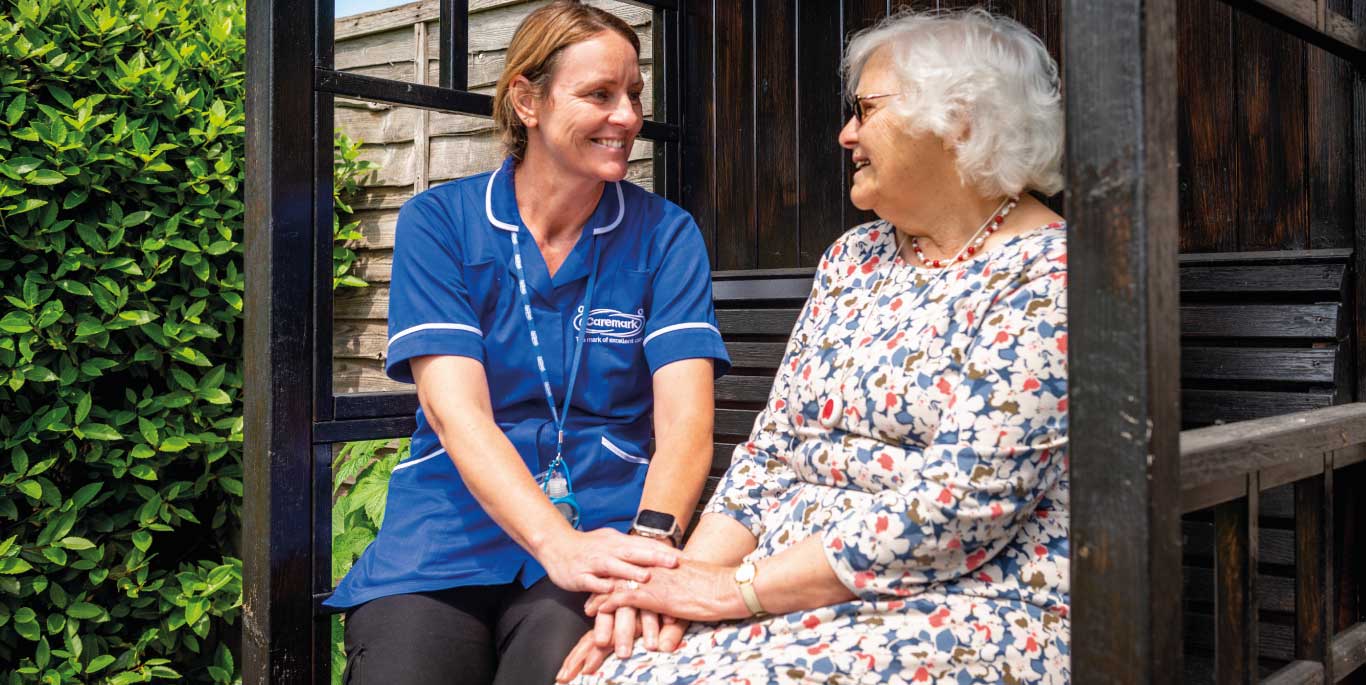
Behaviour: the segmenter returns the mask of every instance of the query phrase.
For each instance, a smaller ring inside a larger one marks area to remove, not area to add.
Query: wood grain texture
[[[1230,337],[1301,338],[1334,340],[1342,337],[1346,330],[1341,315],[1341,305],[1333,303],[1302,305],[1189,305],[1180,307],[1181,335],[1188,337]]]
[[[749,335],[779,335],[786,336],[790,334],[800,313],[799,309],[725,309],[716,311],[718,325],[723,336],[744,334]]]
[[[837,66],[842,56],[841,4],[827,0],[797,0],[796,78],[792,80],[797,93],[795,142],[797,165],[797,204],[801,223],[797,226],[799,253],[797,264],[814,267],[826,248],[848,228],[844,216],[847,209],[852,209],[846,189],[848,153],[838,146],[838,133],[844,123],[842,80]]]
[[[682,91],[687,94],[681,104],[681,118],[685,134],[680,146],[681,168],[681,206],[691,213],[698,225],[714,267],[717,253],[717,211],[718,181],[715,169],[717,162],[717,111],[716,73],[717,64],[715,34],[718,26],[715,11],[716,0],[698,0],[688,3],[688,10],[681,18],[687,39],[682,44],[683,63],[680,72],[683,80]]]
[[[1294,382],[1307,383],[1334,383],[1336,369],[1342,355],[1337,348],[1303,349],[1235,347],[1195,347],[1187,346],[1182,349],[1181,365],[1183,381],[1187,379]]]
[[[1241,477],[1251,472],[1298,460],[1319,459],[1325,451],[1340,449],[1366,442],[1366,403],[1354,403],[1288,415],[1185,431],[1181,432],[1181,483],[1183,488],[1194,488],[1206,483]]]
[[[1311,661],[1297,660],[1277,670],[1262,681],[1263,685],[1319,685],[1326,682],[1324,674],[1324,669],[1322,663]]]
[[[1301,293],[1320,292],[1340,295],[1344,289],[1347,267],[1346,263],[1332,264],[1296,264],[1261,266],[1182,266],[1180,286],[1182,294],[1208,293],[1213,294],[1254,293]]]
[[[1072,670],[1098,682],[1142,683],[1171,681],[1181,675],[1180,537],[1179,504],[1181,497],[1178,400],[1177,240],[1178,236],[1175,2],[1156,0],[1118,0],[1104,3],[1064,3],[1064,80],[1067,85],[1066,213],[1069,220],[1069,371],[1072,507],[1072,600],[1080,610],[1073,614]]]
[[[1181,252],[1230,251],[1237,249],[1240,193],[1240,170],[1236,142],[1242,134],[1238,126],[1231,125],[1236,116],[1235,59],[1233,28],[1233,9],[1222,2],[1178,2],[1178,105],[1182,114],[1178,118],[1180,166]]]
[[[755,268],[757,241],[755,182],[757,170],[755,166],[755,57],[754,53],[755,21],[753,0],[717,0],[713,7],[716,24],[715,42],[716,68],[714,72],[716,119],[716,210],[717,214],[715,252],[717,269]]]
[[[1352,92],[1347,86],[1353,80],[1353,71],[1349,62],[1310,45],[1306,50],[1307,131],[1309,196],[1309,246],[1319,248],[1351,247],[1353,243],[1351,228],[1354,219],[1352,152],[1351,144]]]
[[[1335,595],[1333,577],[1333,474],[1330,457],[1327,469],[1320,475],[1295,483],[1295,538],[1296,576],[1295,581],[1296,605],[1296,658],[1318,663],[1327,671],[1324,675],[1327,682],[1333,682],[1331,653],[1333,618],[1331,604]]]
[[[1257,664],[1259,647],[1258,643],[1259,611],[1257,588],[1258,546],[1258,502],[1260,491],[1255,473],[1248,475],[1247,496],[1218,506],[1215,511],[1216,547],[1216,578],[1215,609],[1216,631],[1216,676],[1219,683],[1252,685],[1260,679]]]
[[[1219,424],[1226,424],[1270,417],[1328,407],[1337,403],[1333,393],[1327,391],[1293,392],[1216,390],[1187,389],[1182,391],[1182,410],[1183,428],[1191,429]]]
[[[754,81],[753,86],[755,145],[754,171],[751,186],[755,199],[755,232],[757,243],[753,267],[764,268],[796,267],[800,265],[799,241],[802,216],[798,192],[799,152],[799,121],[808,115],[798,108],[797,90],[800,76],[797,70],[798,7],[792,0],[754,0],[754,13],[763,28],[754,30]]]
[[[1236,76],[1239,91],[1237,116],[1240,184],[1235,190],[1240,206],[1239,249],[1300,249],[1308,246],[1309,197],[1306,174],[1305,91],[1303,43],[1257,17],[1241,13],[1235,16],[1235,42],[1239,66]]]

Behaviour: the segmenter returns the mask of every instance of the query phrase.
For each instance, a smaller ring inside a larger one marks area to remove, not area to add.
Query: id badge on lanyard
[[[550,501],[574,528],[579,529],[581,511],[574,494],[568,467],[563,458],[564,431],[579,367],[589,319],[584,314],[582,326],[575,336],[575,345],[562,410],[557,409],[553,395],[528,293],[519,242],[518,233],[514,231],[511,235],[514,252],[514,263],[518,280],[518,290],[530,333],[532,348],[545,395],[556,430],[556,442],[555,457],[539,480],[539,485]],[[593,259],[583,303],[579,311],[589,312],[598,274],[599,255],[595,235],[591,235],[590,243]]]

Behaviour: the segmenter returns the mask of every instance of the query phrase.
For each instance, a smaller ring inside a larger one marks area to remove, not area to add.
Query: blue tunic
[[[628,182],[609,183],[575,247],[552,278],[518,212],[513,186],[513,162],[509,158],[498,170],[438,186],[411,198],[400,211],[393,262],[386,372],[397,381],[412,382],[411,358],[428,355],[456,355],[480,360],[485,367],[495,418],[533,475],[542,473],[554,458],[556,433],[532,350],[530,332],[516,288],[511,232],[519,232],[529,295],[556,404],[563,401],[576,334],[585,321],[581,308],[595,249],[601,252],[580,367],[566,424],[565,453],[585,531],[607,526],[625,531],[637,510],[650,456],[651,374],[669,363],[688,358],[714,358],[718,377],[729,368],[728,356],[716,326],[707,253],[696,223],[683,209]],[[420,408],[410,457],[393,468],[382,529],[325,605],[345,609],[387,595],[519,581],[526,588],[545,576],[545,570],[488,516],[470,493]]]

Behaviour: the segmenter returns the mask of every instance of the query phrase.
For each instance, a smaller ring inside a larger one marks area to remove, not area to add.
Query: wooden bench
[[[1181,256],[1182,408],[1185,427],[1232,422],[1340,404],[1350,399],[1351,360],[1346,310],[1350,249],[1185,255]],[[713,477],[706,492],[708,496],[729,462],[735,444],[747,438],[758,411],[762,409],[787,340],[814,278],[813,268],[715,273],[712,284],[719,327],[733,361],[732,372],[717,381]]]
[[[1185,428],[1256,419],[1350,402],[1352,370],[1349,282],[1350,249],[1185,255],[1181,256],[1182,409]],[[729,463],[734,446],[745,439],[764,404],[790,332],[810,288],[813,269],[716,272],[713,282],[717,319],[733,363],[732,372],[717,381],[713,466],[701,503],[705,505]],[[1262,670],[1267,673],[1295,659],[1295,503],[1291,484],[1267,490],[1261,497],[1260,544],[1262,574],[1258,579],[1263,621],[1259,631]],[[1186,515],[1183,525],[1186,674],[1189,682],[1213,682],[1215,631],[1216,524],[1213,508]]]
[[[1352,369],[1350,337],[1350,249],[1189,255],[1181,257],[1182,405],[1183,424],[1188,428],[1262,418],[1350,402]],[[1261,622],[1258,627],[1260,666],[1263,676],[1295,659],[1295,574],[1296,552],[1294,487],[1289,483],[1261,491],[1258,533],[1260,572],[1256,580]],[[1187,514],[1183,520],[1183,572],[1187,682],[1213,682],[1217,632],[1216,605],[1219,548],[1218,513],[1212,508]]]

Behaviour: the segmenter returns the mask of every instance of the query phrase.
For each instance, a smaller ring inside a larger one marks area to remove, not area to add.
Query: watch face
[[[740,565],[737,570],[735,576],[736,583],[747,583],[752,581],[756,574],[756,569],[754,565],[750,563]]]
[[[636,527],[661,531],[667,535],[673,530],[675,523],[675,519],[673,515],[651,510],[643,510],[638,513],[635,522]]]

